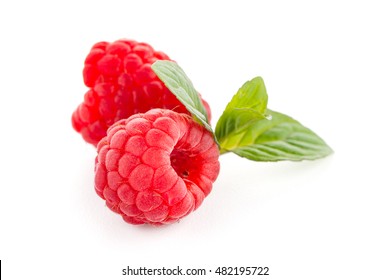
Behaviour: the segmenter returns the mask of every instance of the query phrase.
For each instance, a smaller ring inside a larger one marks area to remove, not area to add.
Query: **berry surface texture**
[[[117,121],[138,113],[143,113],[154,108],[170,109],[180,113],[188,113],[187,109],[178,100],[166,87],[151,69],[151,65],[157,60],[171,60],[166,54],[155,50],[148,44],[131,40],[123,39],[111,43],[105,42],[96,43],[91,49],[84,62],[83,77],[85,85],[89,88],[84,96],[84,100],[72,114],[72,124],[74,129],[81,134],[85,141],[96,146],[99,141],[105,136],[108,128]],[[203,104],[208,112],[209,119],[211,117],[210,108],[206,101],[202,100]]]
[[[106,205],[114,212],[120,214],[127,223],[134,224],[144,224],[161,225],[174,223],[198,208],[212,189],[212,185],[219,173],[219,149],[211,133],[192,119],[189,115],[164,109],[152,109],[145,113],[138,113],[117,122],[108,129],[107,135],[97,145],[98,154],[96,159],[95,172],[95,189],[98,195],[106,201]]]

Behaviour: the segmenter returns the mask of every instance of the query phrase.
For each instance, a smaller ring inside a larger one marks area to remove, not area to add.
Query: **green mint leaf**
[[[223,139],[217,139],[220,141],[221,153],[231,151],[242,157],[257,161],[274,161],[289,160],[293,161],[308,160],[312,160],[324,157],[332,153],[332,149],[315,133],[302,125],[297,121],[288,116],[271,110],[266,111],[270,118],[265,118],[254,120],[245,129],[237,131],[230,131],[229,135]]]
[[[230,103],[227,105],[226,110],[229,110],[239,108],[251,109],[263,115],[266,110],[268,101],[268,97],[264,82],[261,77],[256,77],[251,80],[246,82],[238,91],[232,99]]]
[[[195,120],[204,126],[208,130],[213,133],[212,127],[209,123],[207,113],[205,108],[198,93],[195,89],[191,81],[180,66],[176,62],[162,60],[158,60],[152,65],[152,69],[161,80],[167,87],[187,109],[191,113]]]
[[[260,77],[255,77],[255,78],[245,83],[232,98],[217,123],[215,132],[217,140],[220,141],[229,138],[232,133],[236,134],[247,129],[247,127],[251,125],[252,122],[266,118],[266,112],[268,97],[263,79]]]
[[[274,161],[289,160],[293,161],[308,160],[312,160],[326,156],[332,153],[332,149],[317,135],[312,131],[302,125],[297,121],[286,115],[273,111],[267,109],[267,105],[268,97],[264,83],[260,77],[256,77],[243,85],[227,106],[217,123],[215,134],[220,146],[220,153],[233,152],[240,156],[257,161]]]

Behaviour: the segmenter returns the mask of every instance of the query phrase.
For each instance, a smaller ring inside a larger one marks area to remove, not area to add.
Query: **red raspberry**
[[[112,43],[102,42],[95,44],[86,58],[83,72],[84,82],[89,89],[84,96],[84,102],[79,105],[72,115],[72,124],[75,130],[81,134],[86,142],[96,145],[100,139],[104,137],[109,126],[121,119],[129,117],[133,114],[145,112],[153,108],[162,108],[171,109],[181,113],[189,113],[186,109],[166,87],[151,69],[151,65],[157,60],[170,60],[166,54],[154,50],[149,44],[128,40],[119,40]],[[203,102],[210,117],[210,107],[204,100]]]
[[[113,211],[121,215],[126,222],[133,224],[150,224],[159,225],[172,223],[187,215],[199,207],[205,197],[211,192],[212,184],[219,174],[219,151],[211,133],[192,119],[189,115],[162,109],[154,109],[144,113],[140,113],[119,121],[109,128],[107,135],[99,142],[95,170],[95,189],[99,196],[106,200],[106,205]]]

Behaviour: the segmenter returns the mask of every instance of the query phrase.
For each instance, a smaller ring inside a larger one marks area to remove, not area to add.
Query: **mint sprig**
[[[197,92],[189,79],[182,69],[176,63],[169,61],[158,61],[153,64],[152,68],[158,76],[171,91],[184,105],[197,121],[212,133],[219,145],[221,154],[231,152],[254,161],[274,161],[289,160],[293,161],[312,160],[324,157],[332,153],[332,149],[316,134],[289,116],[267,109],[268,96],[262,77],[257,77],[245,83],[232,98],[217,123],[215,133],[208,121],[206,111]]]
[[[312,160],[326,156],[332,153],[332,149],[315,133],[287,115],[266,109],[268,97],[264,83],[260,77],[256,77],[243,85],[227,106],[217,124],[215,134],[219,142],[221,154],[228,152],[233,152],[240,156],[257,161],[274,161],[289,160],[293,161],[308,160]]]
[[[213,133],[212,127],[209,122],[206,110],[202,103],[201,99],[198,93],[194,87],[191,81],[180,66],[176,63],[171,61],[162,60],[158,60],[152,65],[152,69],[161,80],[167,87],[187,109],[193,116],[197,122],[201,124],[208,130]]]

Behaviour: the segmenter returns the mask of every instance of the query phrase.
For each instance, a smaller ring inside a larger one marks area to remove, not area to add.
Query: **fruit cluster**
[[[105,200],[108,208],[121,215],[126,222],[133,224],[151,224],[158,225],[172,223],[187,215],[198,207],[210,192],[219,172],[219,151],[211,133],[192,119],[187,109],[170,91],[151,69],[151,65],[157,60],[170,60],[166,54],[154,50],[150,45],[130,40],[120,40],[112,43],[102,42],[95,44],[86,58],[83,72],[84,82],[89,89],[84,96],[84,100],[72,114],[72,124],[75,130],[80,133],[86,142],[97,146],[97,156],[95,170],[95,189],[99,196]],[[208,118],[212,117],[210,108],[206,101],[201,100],[207,111]]]

